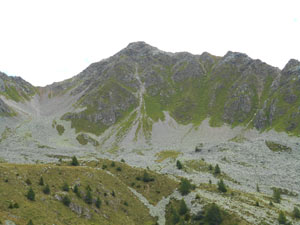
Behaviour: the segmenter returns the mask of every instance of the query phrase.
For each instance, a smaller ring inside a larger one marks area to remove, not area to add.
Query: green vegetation
[[[293,213],[293,217],[297,219],[300,219],[300,212],[299,208],[295,207],[294,208]]]
[[[176,166],[179,170],[183,169],[183,167],[182,163],[178,160],[177,159]]]
[[[120,179],[110,175],[100,169],[89,167],[74,167],[63,162],[59,165],[50,164],[30,165],[24,165],[8,164],[4,163],[0,165],[0,221],[10,220],[19,225],[26,225],[31,219],[36,224],[45,224],[68,225],[76,224],[80,225],[93,224],[99,224],[100,220],[102,225],[122,224],[154,225],[157,220],[149,215],[149,211],[128,188],[127,184],[123,181],[131,174],[125,171],[134,171],[139,174],[141,171],[130,167],[122,162],[122,171],[124,179]],[[173,182],[168,180],[165,176],[149,172],[156,180],[145,185],[150,184],[148,189],[141,188],[141,192],[145,192],[150,196],[158,195],[158,199],[162,195],[155,192],[160,189],[164,193],[175,190],[167,183]],[[72,192],[62,192],[61,188],[66,182],[75,188]],[[79,187],[76,183],[80,183],[80,187],[89,187],[86,191],[83,198],[79,198],[75,192],[80,193]],[[86,204],[89,195],[90,191],[92,198],[92,204]],[[39,184],[41,177],[48,183],[43,186]],[[28,177],[32,183],[29,188],[25,181]],[[52,190],[46,195],[44,191],[47,186]],[[82,213],[74,211],[72,207],[80,209]],[[9,177],[9,181],[5,182],[5,177]],[[104,193],[111,193],[115,192],[114,196]],[[88,212],[88,218],[82,214]],[[14,209],[9,209],[10,203]],[[101,204],[102,197],[105,204]]]
[[[46,184],[46,185],[43,189],[43,193],[46,194],[50,194],[50,188],[48,184]]]
[[[219,174],[220,176],[221,172],[220,168],[218,164],[217,163],[214,169],[214,175],[218,176]]]
[[[59,135],[62,135],[64,133],[65,129],[63,125],[58,124],[57,126],[56,124],[56,130],[58,131]]]
[[[99,142],[96,140],[92,138],[86,134],[79,134],[78,136],[77,134],[76,140],[82,145],[88,145],[86,144],[90,143],[94,146],[97,147],[95,146],[99,146]]]
[[[77,156],[73,156],[72,158],[71,165],[74,166],[79,166],[79,163],[76,157]]]
[[[156,162],[160,162],[158,163],[165,161],[163,160],[170,159],[175,160],[181,153],[177,151],[169,150],[167,151],[162,151],[156,154],[157,159]]]
[[[227,189],[223,181],[223,180],[222,178],[219,182],[218,180],[217,186],[218,184],[218,190],[224,193],[227,192]]]
[[[178,187],[178,183],[171,179],[167,175],[157,174],[151,171],[137,168],[133,168],[124,163],[120,162],[116,162],[100,158],[98,162],[88,162],[87,166],[99,168],[103,168],[105,166],[105,170],[106,170],[113,174],[123,182],[130,187],[134,189],[145,197],[151,204],[155,205],[164,197],[166,197],[173,193],[174,190]],[[121,172],[116,170],[117,166],[118,167],[122,168]],[[105,165],[111,165],[112,164],[116,165],[113,167]]]
[[[291,152],[291,148],[277,143],[270,141],[265,141],[265,143],[270,150],[274,152]]]
[[[192,185],[189,180],[188,180],[184,178],[182,178],[181,181],[179,188],[179,193],[180,191],[181,195],[185,195],[189,194],[192,189]]]
[[[287,222],[287,220],[283,211],[280,211],[279,213],[278,220],[279,224],[286,224]]]
[[[281,201],[281,194],[280,189],[276,188],[273,188],[273,201],[276,203],[280,203]]]

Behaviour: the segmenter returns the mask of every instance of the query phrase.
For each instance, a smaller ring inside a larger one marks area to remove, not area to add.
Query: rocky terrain
[[[184,177],[191,179],[198,188],[185,198],[189,207],[196,212],[201,207],[201,203],[194,204],[194,198],[197,193],[207,202],[216,202],[223,208],[238,214],[251,224],[276,224],[279,210],[283,210],[291,221],[293,207],[299,205],[300,179],[297,175],[300,171],[300,125],[300,62],[293,59],[289,61],[282,71],[259,60],[255,60],[242,53],[229,52],[222,57],[214,56],[206,52],[200,55],[193,55],[187,52],[171,53],[162,51],[143,42],[134,42],[113,56],[92,64],[76,76],[70,79],[43,87],[34,87],[20,77],[10,77],[0,73],[0,158],[2,162],[17,163],[47,163],[75,155],[83,160],[93,160],[97,158],[105,158],[119,160],[124,159],[129,165],[144,168],[148,168],[159,173],[167,174],[173,178]],[[238,193],[245,193],[239,197],[223,196],[202,185],[212,182],[212,186],[220,180],[206,169],[211,164],[220,166],[225,175],[224,180],[227,185]],[[254,207],[255,201],[260,201],[260,205],[267,205],[274,188],[280,188],[286,191],[281,204],[274,207]],[[150,206],[141,195],[140,199],[148,207],[154,216],[159,216],[160,225],[166,221],[161,214],[162,208]],[[184,165],[185,170],[177,170],[175,160],[180,160]],[[178,193],[174,192],[173,197],[179,199]],[[168,203],[163,201],[161,205],[165,208]],[[294,224],[300,224],[298,220],[293,220]],[[256,191],[258,184],[261,192]]]

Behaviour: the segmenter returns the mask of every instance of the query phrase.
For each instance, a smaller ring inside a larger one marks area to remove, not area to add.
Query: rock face
[[[239,125],[255,127],[259,130],[274,128],[279,131],[284,131],[294,134],[299,134],[300,111],[300,104],[298,100],[300,93],[300,61],[291,59],[282,71],[259,60],[253,60],[245,54],[233,52],[228,52],[224,57],[217,57],[205,52],[201,55],[193,55],[187,52],[173,53],[164,52],[143,42],[134,42],[110,58],[94,63],[73,78],[41,88],[39,88],[40,98],[58,99],[63,96],[71,98],[77,97],[72,109],[61,115],[60,119],[70,121],[76,132],[88,132],[99,136],[110,127],[122,121],[136,112],[135,116],[140,117],[141,129],[151,131],[151,124],[164,119],[164,112],[168,112],[179,124],[199,124],[206,118],[210,118],[210,126],[218,126],[227,123],[233,126]],[[12,78],[0,73],[0,94],[15,101],[28,101],[37,93],[36,89],[20,78]],[[8,114],[10,109],[0,100],[0,115]]]

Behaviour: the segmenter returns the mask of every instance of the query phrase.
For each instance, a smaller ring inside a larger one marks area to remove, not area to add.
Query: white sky
[[[223,56],[228,50],[243,52],[254,58],[258,58],[272,65],[282,68],[290,58],[300,59],[300,0],[293,0],[225,0],[187,0],[183,1],[173,0],[119,0],[94,1],[90,0],[75,1],[59,0],[0,0],[0,70],[10,75],[20,76],[35,85],[44,85],[69,78],[79,73],[90,64],[112,55],[128,45],[128,43],[136,41],[144,41],[162,50],[174,52],[185,51],[197,54],[207,51],[213,54]]]

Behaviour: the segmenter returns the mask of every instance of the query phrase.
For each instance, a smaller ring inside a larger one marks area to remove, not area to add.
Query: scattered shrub
[[[218,206],[214,203],[210,204],[212,205],[209,205],[205,213],[205,221],[210,225],[218,225],[222,223],[222,219],[221,212]]]
[[[227,192],[227,189],[223,181],[223,179],[222,179],[217,183],[218,187],[218,190],[224,193]]]
[[[182,163],[178,160],[177,159],[176,166],[179,170],[183,169],[183,167]]]
[[[179,188],[179,193],[180,191],[181,195],[185,195],[189,194],[192,188],[192,186],[189,180],[188,180],[184,178],[182,178],[181,181]]]
[[[36,200],[35,199],[35,194],[32,188],[30,187],[26,195],[27,199],[28,199],[32,201]]]
[[[45,185],[44,184],[44,182],[43,177],[40,177],[39,184],[41,186]]]
[[[184,200],[183,198],[180,202],[179,209],[179,214],[181,215],[185,215],[188,211],[188,209]]]
[[[69,190],[69,185],[65,182],[62,187],[62,190],[66,192],[70,191]]]
[[[78,166],[79,164],[78,160],[77,160],[76,156],[73,156],[72,159],[71,165],[74,166]]]
[[[298,218],[300,218],[300,210],[296,207],[294,207],[293,214],[294,218],[300,219]]]
[[[92,194],[90,189],[87,189],[87,190],[86,194],[85,199],[84,199],[87,204],[92,204],[93,199],[92,198]]]
[[[66,195],[66,196],[63,197],[62,201],[64,205],[69,206],[71,202],[70,198]]]
[[[98,197],[95,203],[96,207],[99,208],[101,207],[101,200],[98,198],[100,197]]]
[[[46,184],[46,185],[43,189],[43,193],[46,194],[50,194],[50,188],[48,184]]]
[[[220,175],[221,173],[221,172],[220,168],[218,164],[217,163],[214,169],[214,175]]]
[[[25,182],[26,182],[27,185],[31,185],[32,183],[28,177]]]
[[[280,211],[279,213],[278,220],[279,224],[286,224],[287,222],[287,220],[283,212],[284,211]]]

